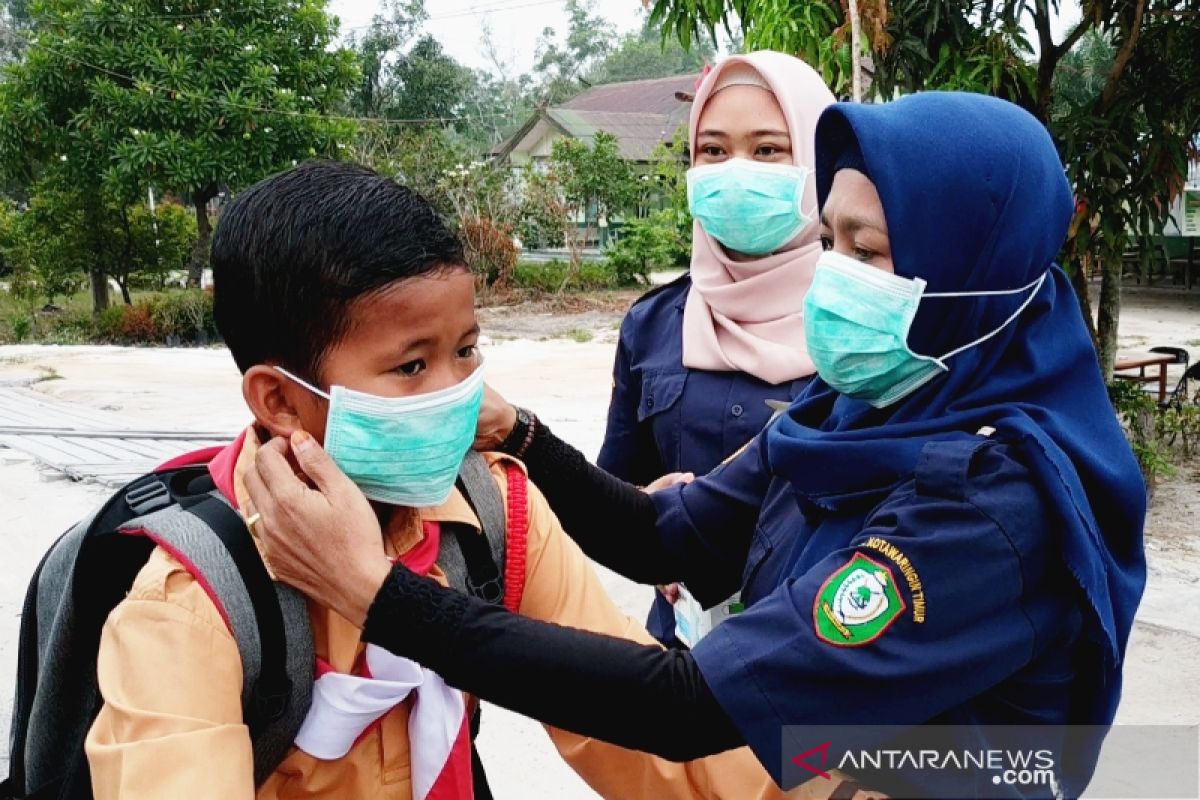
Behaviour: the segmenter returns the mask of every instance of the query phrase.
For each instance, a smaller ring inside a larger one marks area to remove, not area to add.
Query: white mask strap
[[[942,356],[939,360],[943,361],[980,344],[995,336],[1016,319],[1032,303],[1049,273],[1045,272],[1037,279],[1024,287],[1014,290],[986,292],[949,293],[932,295],[928,294],[924,297],[935,296],[969,296],[992,295],[1009,295],[1033,289],[1028,298],[997,328],[981,337]]]
[[[992,290],[961,292],[948,292],[926,293],[922,297],[933,297],[937,298],[948,297],[969,297],[1015,295],[1026,291],[1036,286],[1040,288],[1041,284],[1043,283],[1047,273],[1043,274],[1024,286],[1015,289],[1005,290]],[[1032,294],[1036,295],[1036,291]]]
[[[273,368],[294,382],[306,388],[315,394],[327,400],[331,399],[330,395],[293,374],[281,366],[274,365]]]

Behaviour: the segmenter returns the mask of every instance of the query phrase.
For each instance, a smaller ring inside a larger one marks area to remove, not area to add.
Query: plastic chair
[[[1200,382],[1200,363],[1187,368],[1178,382],[1165,401],[1161,403],[1159,407],[1166,408],[1173,405],[1180,405],[1192,402],[1200,402],[1200,391],[1195,399],[1188,392],[1189,381],[1195,381]]]
[[[1149,352],[1173,355],[1175,359],[1174,363],[1184,365],[1185,367],[1189,364],[1190,358],[1189,352],[1182,348],[1167,346],[1158,346],[1149,348]]]

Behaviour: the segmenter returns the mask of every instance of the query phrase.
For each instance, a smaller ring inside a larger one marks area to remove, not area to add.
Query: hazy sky
[[[567,32],[566,0],[425,0],[430,19],[424,30],[439,40],[448,53],[461,63],[474,68],[491,70],[492,66],[481,44],[485,22],[489,26],[509,78],[530,70],[533,63],[537,40],[545,27],[554,27],[561,37]],[[612,23],[615,31],[624,32],[639,27],[643,17],[641,0],[596,0],[593,11]],[[343,33],[366,26],[379,7],[379,0],[331,0],[329,9],[341,19]],[[1060,40],[1068,26],[1079,18],[1079,0],[1062,0],[1062,12],[1052,26],[1055,41]],[[1036,36],[1029,30],[1031,41],[1036,45]]]
[[[554,27],[561,36],[566,34],[568,23],[565,12],[566,0],[425,0],[430,19],[423,28],[441,43],[448,53],[461,63],[471,67],[491,70],[492,66],[481,45],[484,23],[490,26],[497,50],[512,78],[532,67],[537,40],[545,27]],[[612,23],[618,33],[634,29],[641,25],[642,9],[640,0],[596,0],[593,10]],[[340,18],[343,31],[367,25],[379,7],[379,0],[331,0],[329,10]]]

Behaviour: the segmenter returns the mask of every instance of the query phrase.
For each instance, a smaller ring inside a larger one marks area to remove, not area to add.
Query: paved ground
[[[246,421],[236,370],[225,350],[172,350],[90,347],[16,347],[0,347],[0,383],[39,380],[35,388],[53,397],[130,417],[137,425],[235,431]],[[1200,723],[1200,541],[1200,467],[1193,465],[1160,487],[1148,524],[1150,583],[1130,647],[1121,721]],[[541,314],[535,319],[502,312],[485,315],[485,330],[498,341],[485,349],[490,381],[513,400],[534,408],[563,436],[594,456],[601,441],[618,312],[594,313],[581,317]],[[102,490],[49,475],[12,451],[0,450],[0,737],[0,776],[7,773],[7,735],[20,606],[27,578],[50,541],[104,497]],[[595,796],[562,764],[537,725],[500,709],[488,708],[480,747],[499,798],[589,798]],[[1200,297],[1149,292],[1129,297],[1122,320],[1122,346],[1139,350],[1159,343],[1187,346],[1200,357]],[[605,572],[605,585],[626,613],[643,616],[652,591]],[[579,330],[589,331],[591,341],[506,339],[510,336],[582,336]]]

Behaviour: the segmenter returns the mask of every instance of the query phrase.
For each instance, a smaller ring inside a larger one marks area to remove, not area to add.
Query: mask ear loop
[[[938,360],[943,361],[980,344],[995,336],[1021,315],[1037,296],[1049,273],[1045,272],[1039,278],[1023,287],[1013,290],[952,293],[941,293],[925,294],[924,297],[950,297],[973,296],[1011,295],[1033,289],[1028,298],[999,326],[992,331],[942,356]]]
[[[309,390],[315,394],[327,400],[331,400],[331,395],[319,389],[282,367],[274,364],[273,368],[294,382]]]

